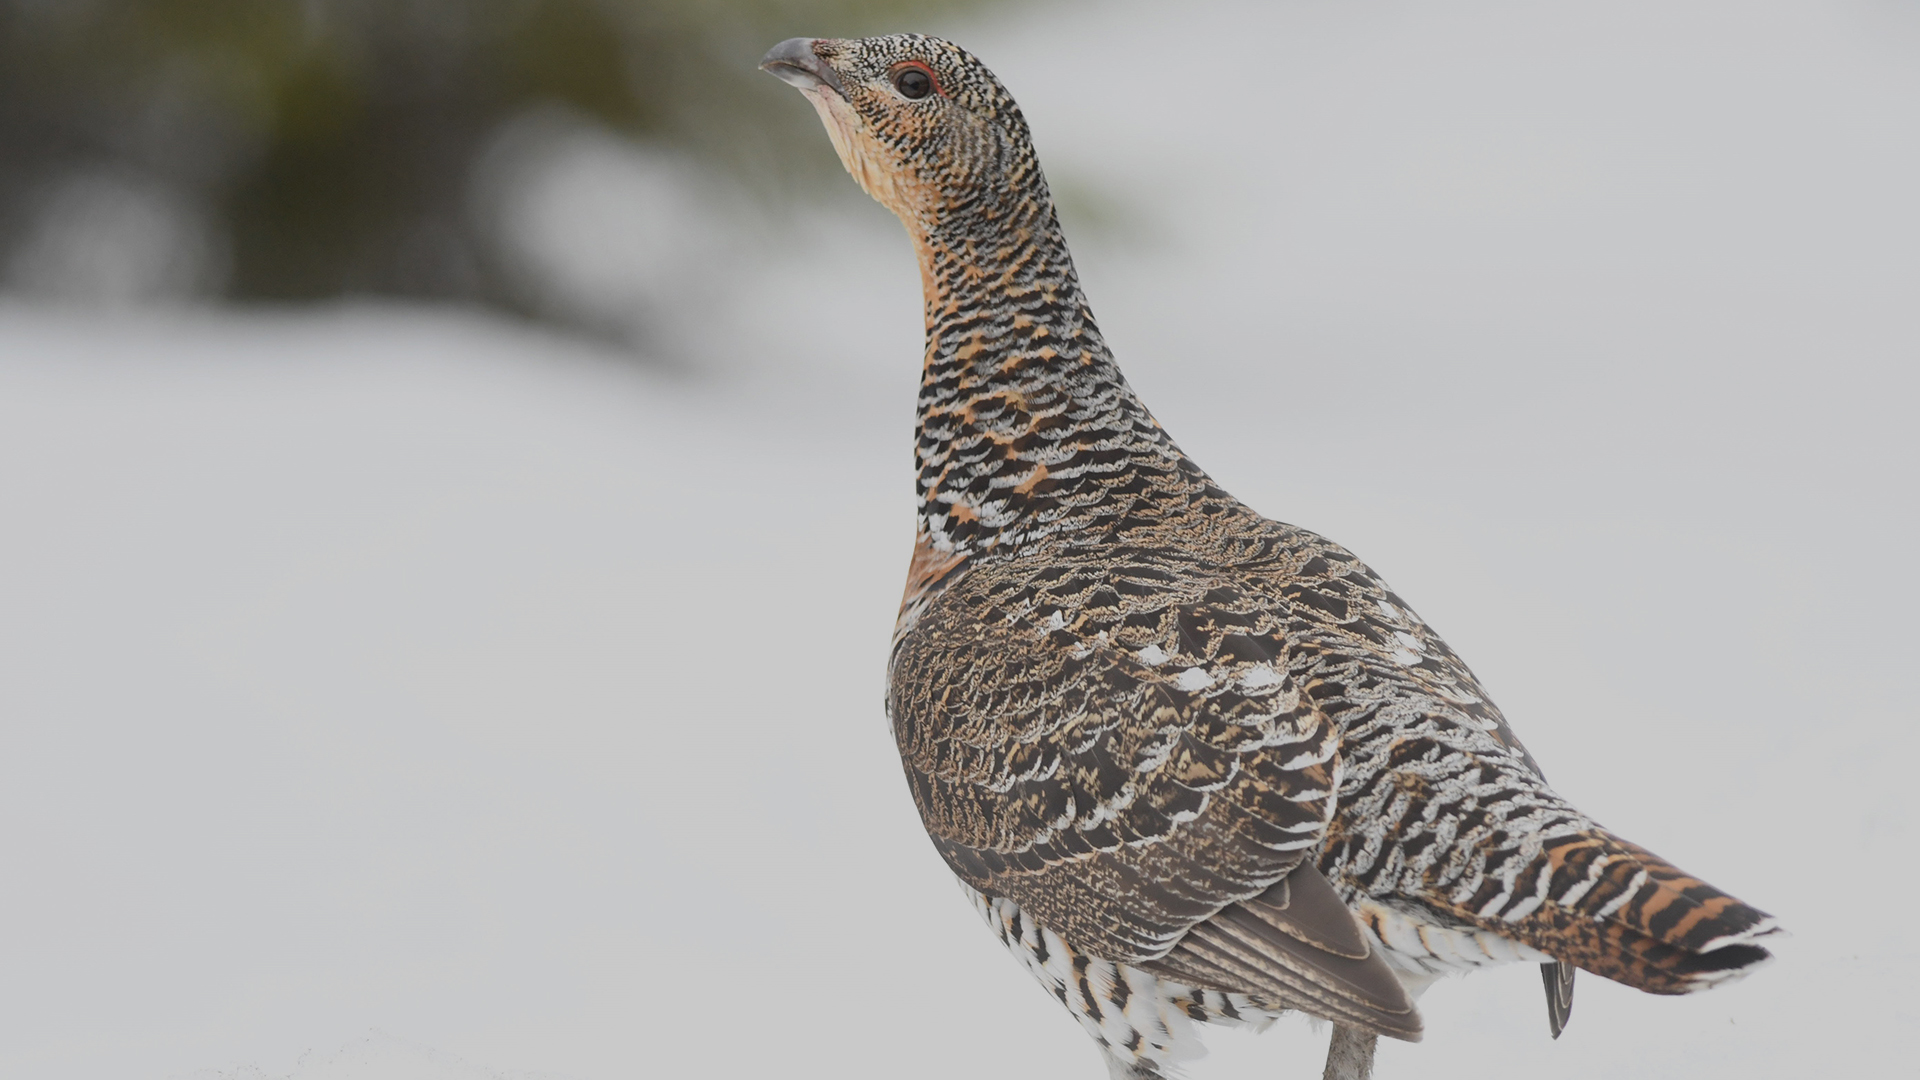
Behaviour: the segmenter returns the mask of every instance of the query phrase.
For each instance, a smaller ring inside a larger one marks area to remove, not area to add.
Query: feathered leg
[[[1102,1054],[1108,1066],[1111,1080],[1164,1080],[1164,1076],[1147,1061],[1135,1059],[1131,1060],[1124,1059],[1103,1047]]]
[[[1323,1080],[1370,1080],[1378,1035],[1365,1029],[1339,1024],[1334,1024]]]

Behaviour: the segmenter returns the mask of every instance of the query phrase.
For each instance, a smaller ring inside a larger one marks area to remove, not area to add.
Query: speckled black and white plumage
[[[853,177],[905,222],[921,261],[928,340],[918,406],[916,543],[889,664],[888,708],[913,797],[933,842],[1003,941],[1099,1042],[1119,1075],[1150,1076],[1192,1053],[1192,1021],[1263,1024],[1290,1008],[1405,1039],[1419,1037],[1419,1017],[1399,986],[1378,983],[1382,961],[1415,994],[1436,976],[1507,962],[1568,963],[1654,993],[1688,993],[1742,975],[1769,957],[1754,941],[1775,929],[1771,919],[1605,831],[1555,793],[1471,672],[1414,610],[1350,552],[1312,532],[1263,518],[1218,487],[1162,430],[1116,368],[1080,288],[1020,111],[992,74],[957,45],[904,34],[856,41],[795,39],[770,52],[767,67],[808,93]],[[1570,1003],[1571,969],[1549,971],[1550,1009],[1556,1034]],[[933,93],[910,99],[893,81],[909,67],[931,76]],[[1334,921],[1312,905],[1325,880]]]

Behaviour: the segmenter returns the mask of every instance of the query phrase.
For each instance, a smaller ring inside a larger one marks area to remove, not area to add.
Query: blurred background
[[[727,195],[779,199],[818,185],[832,159],[800,125],[769,123],[783,95],[748,62],[795,26],[831,24],[855,35],[913,19],[988,7],[987,0],[190,0],[0,0],[0,260],[8,287],[31,297],[101,305],[156,300],[305,301],[372,296],[473,303],[633,339],[661,317],[679,278],[708,259],[710,220],[740,214]],[[600,231],[619,230],[620,255]]]
[[[1244,501],[1357,550],[1467,658],[1558,786],[1600,821],[1780,917],[1793,933],[1774,968],[1706,996],[1659,1000],[1583,975],[1567,1034],[1548,1039],[1536,971],[1524,965],[1434,987],[1425,1043],[1381,1047],[1380,1077],[1899,1075],[1919,1018],[1913,657],[1920,654],[1920,459],[1914,445],[1920,306],[1920,7],[1907,0],[1616,0],[1603,4],[1327,2],[772,3],[0,0],[0,1077],[233,1080],[1102,1075],[1089,1041],[985,933],[919,830],[880,709],[886,648],[912,534],[911,419],[921,345],[919,279],[899,225],[846,181],[807,103],[753,66],[782,37],[918,29],[962,41],[1000,74],[1028,114],[1095,310],[1132,382],[1186,449]],[[1318,1077],[1327,1033],[1293,1020],[1260,1037],[1215,1031],[1193,1077]]]

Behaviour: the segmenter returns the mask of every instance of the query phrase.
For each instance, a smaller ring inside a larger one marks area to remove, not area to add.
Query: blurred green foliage
[[[473,298],[509,307],[516,304],[468,208],[468,180],[477,160],[502,125],[534,108],[558,106],[619,131],[683,148],[768,190],[788,184],[797,160],[807,172],[830,160],[816,131],[766,118],[788,93],[754,68],[771,43],[796,34],[849,35],[913,27],[915,19],[981,5],[985,0],[82,0],[0,0],[0,254],[30,230],[36,193],[77,172],[107,170],[166,188],[196,206],[225,256],[222,291],[235,298],[302,299],[357,293]]]

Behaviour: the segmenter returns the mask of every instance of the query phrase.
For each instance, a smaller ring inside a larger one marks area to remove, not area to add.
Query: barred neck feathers
[[[1201,478],[1131,390],[1114,363],[1082,293],[1040,171],[1030,156],[1017,184],[995,198],[962,207],[915,240],[926,286],[927,343],[918,409],[917,471],[918,535],[931,549],[960,558],[1090,526],[1175,493]]]
[[[769,52],[765,68],[803,90],[820,115],[845,166],[860,185],[902,220],[918,252],[925,290],[927,333],[917,441],[918,541],[909,597],[973,555],[1011,552],[1051,536],[1101,534],[1123,518],[1150,518],[1180,507],[1211,485],[1154,421],[1114,365],[1080,288],[1023,116],[1009,93],[973,55],[941,39],[907,34],[856,40],[794,39]]]

